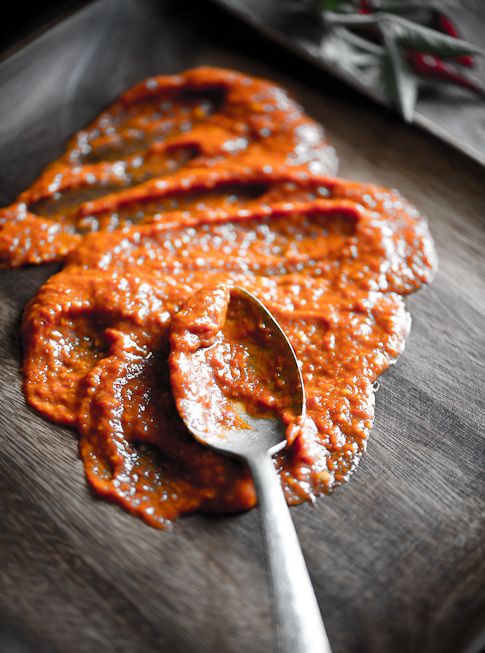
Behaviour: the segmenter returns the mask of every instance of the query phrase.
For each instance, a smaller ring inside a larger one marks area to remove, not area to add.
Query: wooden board
[[[268,45],[218,10],[202,2],[146,0],[99,0],[68,19],[0,65],[0,202],[9,203],[63,147],[63,141],[126,87],[149,74],[174,72],[196,64],[222,65],[271,78],[287,86],[313,117],[323,123],[340,156],[342,175],[398,187],[428,215],[441,260],[435,284],[409,300],[414,325],[403,357],[383,378],[377,397],[377,418],[366,455],[351,482],[328,497],[292,511],[335,653],[478,652],[485,641],[483,470],[485,275],[485,187],[483,170],[448,147],[398,121],[307,64]],[[20,387],[18,327],[23,305],[55,268],[51,266],[0,273],[1,403],[0,421],[0,650],[9,653],[213,652],[271,651],[273,639],[265,562],[257,511],[229,517],[194,516],[180,520],[170,532],[155,531],[112,505],[97,499],[86,486],[73,432],[44,421],[26,407]]]
[[[330,32],[326,32],[322,21],[311,8],[319,6],[319,0],[215,0],[220,4],[267,37],[315,64],[378,103],[396,111],[384,93],[378,71],[372,66],[363,66],[345,59],[340,50],[348,53],[357,51]],[[485,166],[485,131],[482,126],[485,116],[484,99],[454,85],[445,84],[420,77],[418,99],[413,119],[414,124],[435,135]],[[458,27],[463,38],[478,47],[483,47],[485,28],[485,3],[481,0],[468,0],[462,3],[451,0],[441,0],[434,4]],[[485,85],[485,66],[482,59],[475,57],[474,67],[466,75]],[[339,54],[333,51],[338,43]]]

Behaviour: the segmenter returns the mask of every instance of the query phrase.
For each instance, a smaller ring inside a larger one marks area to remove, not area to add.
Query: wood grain
[[[267,45],[219,11],[197,2],[102,0],[82,10],[0,65],[0,202],[7,205],[62,148],[64,140],[130,84],[152,73],[174,72],[199,63],[221,65],[268,76],[287,86],[314,118],[322,122],[341,156],[343,176],[397,187],[428,214],[441,261],[435,284],[409,300],[414,325],[404,356],[383,378],[377,398],[377,420],[366,455],[350,483],[314,505],[295,508],[292,512],[335,653],[456,653],[477,653],[484,642],[484,449],[485,187],[483,170],[433,139],[404,125],[311,67]],[[226,517],[196,516],[180,520],[170,532],[155,531],[110,504],[100,501],[87,489],[72,432],[46,422],[26,407],[20,387],[19,319],[25,302],[54,270],[53,266],[0,273],[0,375],[2,394],[0,417],[0,650],[8,653],[169,652],[272,651],[271,615],[258,512]]]

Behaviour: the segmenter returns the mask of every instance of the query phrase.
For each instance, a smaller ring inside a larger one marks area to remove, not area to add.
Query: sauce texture
[[[110,232],[88,234],[68,257],[64,269],[48,281],[26,308],[22,325],[24,348],[24,389],[29,404],[50,420],[77,428],[80,435],[80,451],[91,487],[154,526],[162,527],[181,514],[196,511],[236,511],[251,508],[257,499],[247,469],[236,461],[217,455],[191,438],[178,415],[170,382],[169,366],[171,318],[203,287],[235,284],[252,292],[269,308],[284,329],[301,364],[307,399],[306,427],[275,460],[289,504],[305,502],[347,480],[363,454],[374,417],[374,382],[401,352],[411,323],[402,298],[431,280],[437,262],[425,218],[395,191],[311,174],[304,168],[240,169],[230,163],[211,170],[193,169],[183,190],[174,190],[183,180],[175,175],[135,210],[143,212],[139,223]],[[111,200],[97,204],[100,213],[113,211]],[[194,192],[197,197],[189,211],[184,203]],[[164,203],[169,196],[182,204],[168,208]],[[133,209],[133,196],[123,205],[126,212]]]
[[[169,361],[171,386],[179,415],[202,443],[223,444],[233,430],[247,432],[253,428],[248,419],[253,418],[276,420],[284,430],[287,442],[291,444],[298,434],[304,420],[301,398],[303,394],[299,373],[294,364],[294,358],[285,338],[257,303],[238,287],[221,285],[206,287],[195,293],[172,319],[170,330],[170,352]]]
[[[276,355],[268,356],[262,341],[253,336],[252,316],[226,304],[230,287],[243,287],[263,302],[285,330],[300,363],[306,391],[305,424],[289,430],[289,445],[275,460],[289,504],[311,500],[348,479],[364,451],[374,415],[374,382],[401,352],[411,323],[402,298],[432,279],[437,261],[425,218],[395,191],[334,178],[336,159],[320,128],[278,87],[266,81],[215,68],[199,68],[178,75],[151,78],[133,87],[69,142],[66,149],[12,205],[0,211],[0,266],[11,267],[62,260],[65,267],[48,281],[26,307],[22,323],[24,391],[29,404],[48,419],[78,429],[80,453],[91,487],[154,526],[162,527],[181,514],[197,511],[234,511],[252,508],[257,498],[247,469],[237,461],[216,455],[189,435],[175,407],[183,379],[171,373],[182,360],[190,327],[205,319],[213,327],[216,347],[204,353],[222,393],[209,397],[215,418],[228,422],[236,417],[224,409],[224,396],[250,402],[256,411],[277,411],[284,419],[288,412]],[[252,356],[260,359],[258,369],[245,366]],[[250,338],[242,349],[238,337]]]
[[[133,198],[146,202],[157,189],[157,181],[168,178],[178,170],[186,171],[194,167],[216,167],[229,161],[236,161],[250,169],[263,161],[267,167],[302,166],[316,174],[334,174],[337,166],[334,149],[325,142],[322,128],[309,119],[282,89],[268,82],[230,71],[214,68],[197,68],[179,75],[153,77],[131,88],[87,127],[79,132],[71,139],[63,156],[47,167],[40,177],[10,206],[0,211],[0,266],[12,267],[60,260],[79,244],[85,234],[94,231],[111,231],[138,220],[136,213],[126,214],[115,209]],[[99,212],[102,205],[107,211]],[[186,200],[189,209],[192,201]]]

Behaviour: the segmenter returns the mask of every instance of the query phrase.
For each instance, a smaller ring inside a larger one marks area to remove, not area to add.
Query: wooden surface
[[[396,111],[383,91],[381,78],[376,67],[371,65],[364,66],[342,56],[342,51],[348,53],[359,51],[324,29],[322,21],[311,11],[320,1],[310,0],[215,0],[220,4],[272,40],[295,52],[314,63],[381,105],[390,106],[390,110]],[[455,85],[432,82],[428,79],[421,77],[418,92],[418,99],[414,116],[414,123],[450,144],[485,166],[485,100]],[[482,49],[485,44],[485,3],[481,0],[441,0],[435,4],[457,26],[463,38]],[[484,86],[485,82],[485,63],[482,57],[476,56],[473,70],[466,71],[466,75],[474,78]],[[422,1],[422,5],[434,3]]]
[[[414,324],[404,356],[383,379],[377,397],[377,419],[368,450],[350,483],[313,505],[291,510],[335,653],[477,653],[485,643],[483,477],[485,274],[485,189],[483,169],[428,136],[403,124],[311,67],[261,41],[218,10],[199,2],[147,0],[99,0],[0,65],[0,202],[10,202],[62,148],[63,141],[126,87],[149,74],[171,72],[197,64],[222,65],[270,77],[287,86],[314,118],[322,122],[340,155],[342,175],[398,187],[429,216],[441,261],[436,283],[408,301]],[[170,532],[154,531],[114,506],[96,498],[86,486],[73,432],[46,422],[26,407],[20,388],[18,327],[23,304],[53,271],[53,266],[0,273],[1,393],[0,434],[0,651],[8,653],[173,652],[259,652],[272,650],[271,615],[258,512],[226,517],[196,516],[180,520]]]

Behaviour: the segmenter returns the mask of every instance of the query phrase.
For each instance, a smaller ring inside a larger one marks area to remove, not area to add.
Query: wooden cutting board
[[[311,116],[322,123],[339,152],[342,176],[396,186],[429,217],[441,261],[435,284],[408,300],[414,326],[404,355],[382,380],[377,397],[376,424],[365,456],[350,483],[313,505],[294,508],[292,512],[335,653],[478,652],[485,641],[484,550],[484,504],[485,270],[485,177],[483,169],[427,135],[406,126],[316,69],[267,44],[210,4],[184,0],[100,0],[82,9],[0,64],[0,202],[10,203],[62,149],[66,138],[93,117],[124,88],[152,73],[171,73],[199,64],[226,66],[269,77],[289,88]],[[170,532],[156,531],[93,495],[86,486],[73,432],[46,422],[26,407],[20,387],[19,321],[24,303],[55,270],[54,266],[0,272],[1,365],[0,454],[0,650],[8,653],[161,652],[258,652],[273,650],[268,584],[257,511],[232,517],[194,516],[180,520]]]

